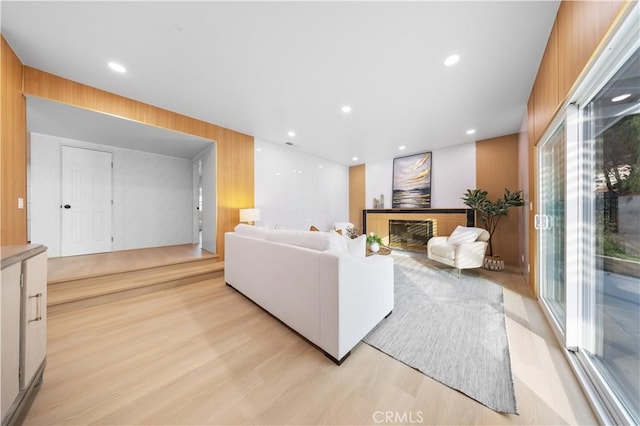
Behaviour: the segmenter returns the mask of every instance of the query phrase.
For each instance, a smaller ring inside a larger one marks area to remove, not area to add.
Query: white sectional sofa
[[[353,255],[349,250],[349,244],[353,251],[358,242],[351,242],[334,232],[319,232],[284,230],[272,230],[241,224],[232,232],[225,233],[225,282],[234,288],[322,350],[326,355],[339,364],[349,355],[351,350],[385,317],[392,312],[394,305],[394,274],[393,259],[389,256],[365,256],[363,243]]]

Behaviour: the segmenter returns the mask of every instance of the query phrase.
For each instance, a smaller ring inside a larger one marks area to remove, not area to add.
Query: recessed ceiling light
[[[323,165],[319,165],[318,168],[321,169],[323,168]]]
[[[295,137],[296,135],[297,134],[293,131],[289,131],[288,134],[289,137]]]
[[[632,95],[628,93],[627,94],[623,94],[615,97],[610,100],[613,102],[619,102],[629,98]]]
[[[344,105],[341,110],[342,110],[343,113],[350,113],[352,109],[351,106],[347,105]]]
[[[353,158],[352,156],[352,161],[357,161],[358,159],[358,157],[354,156]]]
[[[466,131],[467,136],[468,135],[475,134],[476,132],[476,130],[474,129],[470,129]]]
[[[402,145],[404,146],[399,146],[399,148],[397,149],[401,150],[405,150],[406,148],[406,146]]]
[[[108,62],[108,66],[114,71],[120,73],[126,73],[126,68],[122,65],[118,63],[114,62]]]
[[[460,61],[460,56],[456,54],[454,54],[449,56],[445,59],[444,64],[447,66],[451,66],[455,64]]]
[[[256,148],[257,153],[258,152],[261,152],[261,148]]]

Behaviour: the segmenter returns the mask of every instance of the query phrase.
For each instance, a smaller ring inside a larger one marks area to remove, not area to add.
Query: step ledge
[[[69,278],[60,278],[46,281],[48,285],[53,285],[57,284],[90,279],[94,278],[111,276],[141,271],[149,270],[183,264],[200,262],[213,261],[214,264],[220,262],[218,259],[219,255],[211,255],[211,256],[196,258],[186,259],[169,263],[154,265],[142,268],[130,269],[124,269],[105,273],[87,274],[89,275],[76,276]]]
[[[146,294],[184,285],[187,285],[206,280],[220,277],[224,271],[214,271],[187,277],[187,276],[177,279],[149,284],[144,285],[101,294],[97,294],[56,303],[47,306],[47,312],[49,317],[58,314],[82,308],[89,307]]]

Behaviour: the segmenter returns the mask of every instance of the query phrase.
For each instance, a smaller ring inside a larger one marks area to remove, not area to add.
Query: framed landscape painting
[[[432,152],[425,152],[404,157],[394,158],[393,163],[392,208],[431,208],[431,186]]]

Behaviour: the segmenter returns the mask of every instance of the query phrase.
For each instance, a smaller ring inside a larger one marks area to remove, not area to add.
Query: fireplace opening
[[[433,222],[429,220],[389,220],[389,247],[399,248],[407,250],[420,251],[426,251],[428,241],[433,235]]]

